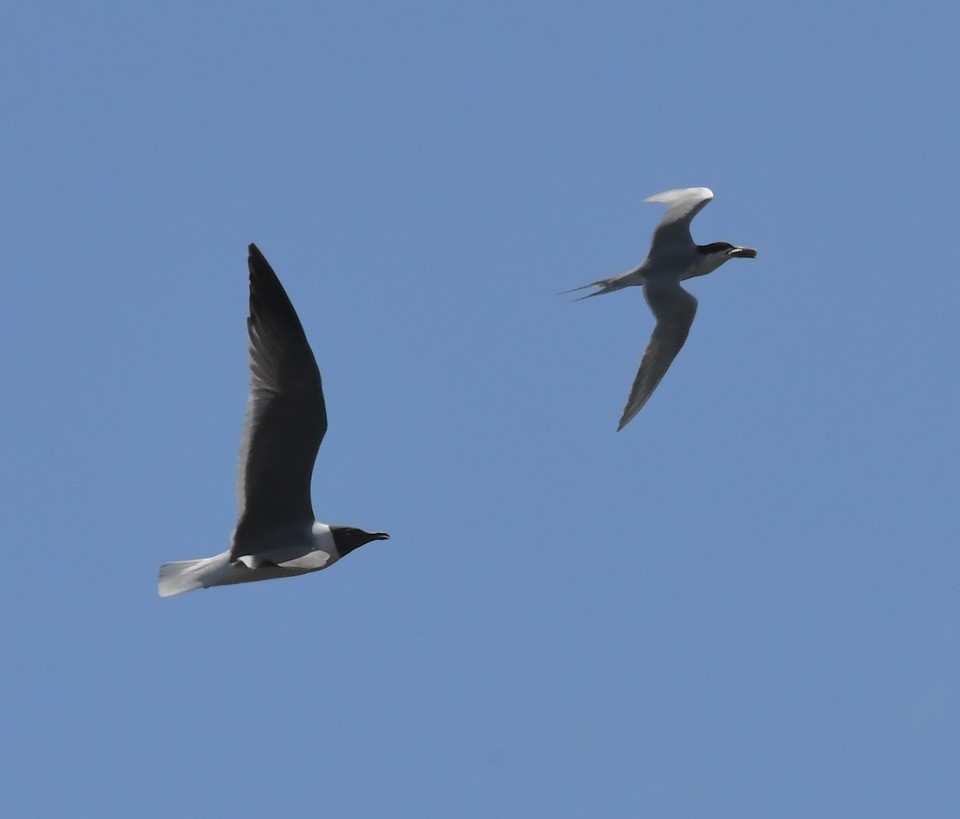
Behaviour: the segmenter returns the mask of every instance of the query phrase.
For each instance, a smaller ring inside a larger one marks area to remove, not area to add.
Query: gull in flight
[[[579,300],[608,293],[633,285],[642,285],[645,299],[656,319],[656,324],[643,356],[618,427],[622,429],[643,407],[665,374],[685,342],[697,310],[697,300],[680,285],[681,281],[710,273],[731,258],[755,258],[758,252],[752,248],[735,246],[725,242],[697,245],[691,237],[690,226],[692,219],[713,197],[712,191],[704,186],[666,191],[649,197],[644,201],[667,204],[667,213],[655,229],[650,249],[646,259],[630,272],[584,285],[564,292],[572,292],[592,287],[598,288]]]
[[[250,244],[248,261],[250,293],[248,327],[251,382],[239,459],[238,494],[239,518],[228,550],[213,557],[162,564],[159,573],[159,593],[163,598],[196,589],[299,575],[326,568],[356,548],[374,540],[387,540],[388,534],[315,521],[310,490],[315,459],[328,424],[320,373],[299,319],[278,278],[256,245]]]

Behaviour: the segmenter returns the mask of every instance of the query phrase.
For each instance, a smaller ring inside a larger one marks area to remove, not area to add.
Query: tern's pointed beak
[[[731,257],[742,258],[755,258],[757,255],[757,250],[753,248],[743,247],[735,247],[728,251],[728,255]]]

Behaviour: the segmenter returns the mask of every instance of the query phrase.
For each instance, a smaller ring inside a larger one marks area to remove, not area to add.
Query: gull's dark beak
[[[757,250],[752,248],[742,247],[733,247],[728,251],[728,255],[732,258],[755,258],[757,255]]]

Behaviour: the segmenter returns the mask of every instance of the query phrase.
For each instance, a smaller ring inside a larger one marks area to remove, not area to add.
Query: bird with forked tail
[[[735,246],[723,241],[699,246],[692,239],[690,225],[693,218],[713,197],[712,190],[702,187],[671,190],[648,197],[645,201],[662,203],[668,206],[667,213],[655,229],[650,249],[646,259],[634,269],[621,275],[596,281],[564,292],[574,292],[592,287],[596,290],[576,300],[581,300],[621,289],[628,286],[642,286],[645,298],[657,321],[652,335],[645,350],[618,427],[618,431],[633,419],[650,397],[684,344],[696,314],[697,300],[680,285],[681,281],[711,273],[731,258],[755,258],[758,252],[752,248]]]

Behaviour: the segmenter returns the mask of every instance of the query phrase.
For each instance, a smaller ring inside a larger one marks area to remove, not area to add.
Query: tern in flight
[[[388,534],[316,522],[310,492],[314,462],[328,425],[320,373],[299,319],[278,278],[256,245],[250,244],[248,257],[250,290],[248,327],[251,382],[240,452],[238,484],[239,517],[229,550],[209,558],[163,564],[159,572],[159,594],[165,598],[195,589],[293,576],[326,568],[356,548],[374,540],[387,540]]]
[[[646,259],[630,272],[584,285],[565,292],[572,292],[592,287],[598,288],[581,299],[612,292],[633,285],[642,286],[645,298],[656,319],[656,325],[644,353],[618,427],[622,429],[643,407],[665,374],[685,342],[696,313],[697,300],[679,284],[684,280],[710,273],[732,258],[755,258],[758,252],[752,248],[735,246],[725,242],[697,245],[691,237],[690,226],[692,219],[713,197],[712,191],[704,186],[671,190],[648,197],[644,202],[656,202],[668,205],[667,213],[655,229],[650,249]]]

